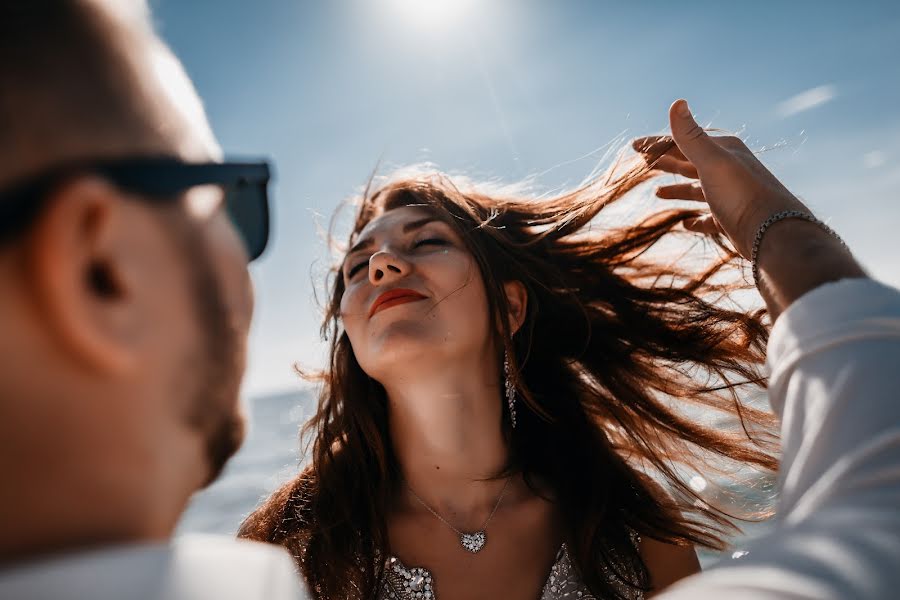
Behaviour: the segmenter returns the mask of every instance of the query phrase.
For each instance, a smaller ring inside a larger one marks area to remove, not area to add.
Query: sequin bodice
[[[420,567],[407,567],[394,557],[387,560],[385,581],[377,600],[437,600],[435,595],[433,577],[427,569]],[[591,594],[578,575],[565,544],[564,543],[559,552],[541,592],[540,600],[600,600]],[[619,591],[627,597],[636,600],[643,600],[643,594],[622,586]]]

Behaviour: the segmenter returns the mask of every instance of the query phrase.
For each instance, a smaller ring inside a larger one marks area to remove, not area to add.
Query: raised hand
[[[660,198],[706,202],[711,213],[684,222],[686,228],[700,232],[725,234],[744,258],[751,259],[754,241],[761,225],[771,216],[784,211],[799,211],[811,215],[811,211],[792,194],[753,154],[740,139],[731,136],[711,137],[694,120],[685,100],[677,100],[669,109],[672,136],[656,136],[637,139],[633,145],[654,168],[699,181],[661,186],[656,190]],[[865,277],[866,273],[831,230],[802,219],[786,219],[775,222],[767,229],[757,256],[757,268],[762,277],[757,283],[773,320],[799,297],[824,283],[850,277]]]
[[[669,114],[672,136],[655,136],[639,138],[633,142],[634,149],[641,153],[657,169],[700,181],[661,186],[655,191],[660,198],[706,202],[711,214],[686,221],[684,225],[687,229],[711,234],[719,231],[730,239],[736,250],[749,260],[753,240],[759,225],[770,216],[783,210],[799,210],[812,214],[753,154],[739,138],[731,136],[710,136],[697,124],[684,100],[678,100],[670,106]]]

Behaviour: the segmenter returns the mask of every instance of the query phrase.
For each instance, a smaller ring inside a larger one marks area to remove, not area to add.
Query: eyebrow
[[[405,233],[418,229],[432,222],[444,222],[434,216],[430,216],[406,223],[402,227],[402,232]],[[346,257],[365,249],[373,245],[374,240],[370,238],[357,243],[348,251]]]

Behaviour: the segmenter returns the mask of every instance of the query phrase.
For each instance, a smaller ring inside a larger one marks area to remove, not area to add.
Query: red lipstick
[[[411,289],[401,288],[389,290],[378,296],[371,306],[369,313],[369,318],[380,310],[401,304],[421,300],[427,298],[422,294]]]

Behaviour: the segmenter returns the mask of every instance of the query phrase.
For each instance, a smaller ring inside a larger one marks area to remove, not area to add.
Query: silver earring
[[[509,409],[511,422],[513,428],[516,428],[516,411],[515,407],[516,397],[516,391],[510,373],[510,366],[509,353],[505,351],[504,360],[505,392],[505,394]]]

